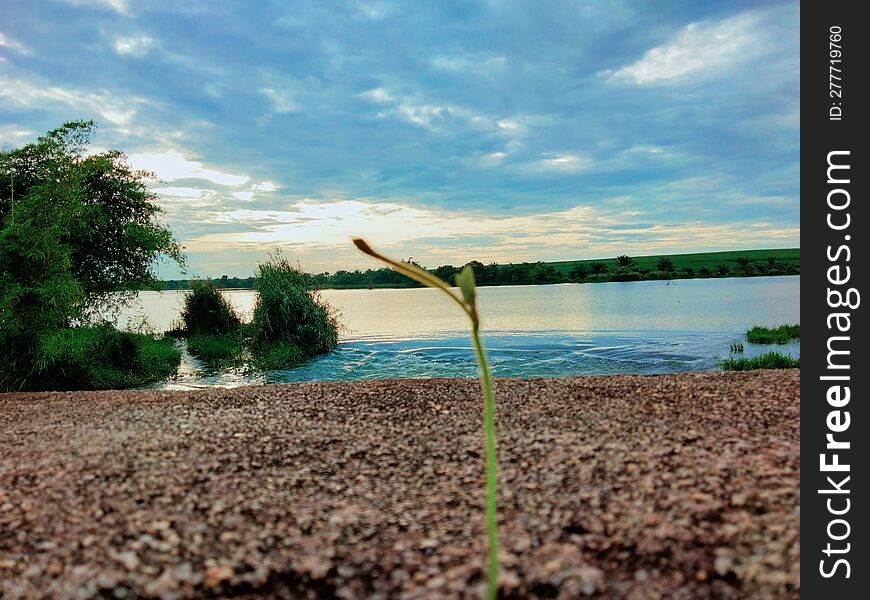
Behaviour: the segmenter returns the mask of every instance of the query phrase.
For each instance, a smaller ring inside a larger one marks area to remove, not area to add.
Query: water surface
[[[746,357],[772,349],[745,343],[745,332],[750,326],[800,323],[799,276],[767,277],[520,286],[489,287],[478,290],[486,345],[496,376],[559,376],[613,373],[656,373],[715,369],[728,354],[731,341],[744,340]],[[336,309],[344,326],[337,351],[294,369],[255,374],[241,372],[205,373],[195,360],[186,355],[179,379],[158,385],[169,388],[293,381],[427,377],[474,377],[477,373],[464,314],[438,290],[420,289],[326,290],[320,295]],[[121,316],[120,326],[144,314],[157,331],[167,330],[177,318],[183,301],[183,292],[141,292],[138,306]],[[257,298],[251,290],[232,290],[224,294],[248,319]],[[798,356],[799,341],[774,348]]]

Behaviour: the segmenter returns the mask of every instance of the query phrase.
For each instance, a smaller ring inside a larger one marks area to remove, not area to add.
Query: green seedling
[[[497,509],[496,499],[497,493],[497,462],[495,428],[495,401],[492,376],[480,335],[480,321],[476,303],[476,291],[473,270],[467,265],[456,277],[456,283],[461,293],[457,294],[447,282],[412,264],[391,259],[376,252],[362,239],[356,238],[352,241],[362,252],[385,263],[399,273],[423,285],[441,290],[460,306],[471,321],[471,335],[479,367],[484,397],[484,420],[487,478],[487,498],[486,503],[488,547],[487,599],[492,600],[496,598],[499,569],[498,554]]]

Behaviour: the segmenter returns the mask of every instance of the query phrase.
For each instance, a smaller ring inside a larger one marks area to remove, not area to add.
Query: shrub
[[[149,335],[120,331],[107,324],[95,326],[61,329],[49,333],[41,337],[37,344],[34,378],[39,380],[32,382],[40,389],[117,389],[135,386],[167,378],[175,374],[180,363],[180,353],[170,339],[157,339]]]
[[[796,368],[800,368],[800,359],[774,351],[749,358],[742,357],[725,359],[721,364],[722,370],[733,371],[740,371],[762,369],[775,369]]]
[[[762,326],[755,326],[747,331],[746,336],[748,342],[759,344],[784,344],[794,339],[800,339],[800,324],[793,324],[791,325],[782,325],[774,328],[770,328]]]
[[[224,335],[238,332],[241,324],[241,320],[232,306],[215,287],[213,282],[209,280],[199,280],[191,283],[191,288],[185,297],[184,306],[180,317],[184,332],[187,336],[208,335]]]
[[[320,299],[316,291],[313,278],[291,264],[277,253],[266,262],[260,264],[256,285],[258,297],[252,321],[249,327],[251,349],[255,356],[255,366],[268,364],[271,369],[290,366],[315,355],[329,352],[335,347],[338,337],[337,322],[330,307]]]

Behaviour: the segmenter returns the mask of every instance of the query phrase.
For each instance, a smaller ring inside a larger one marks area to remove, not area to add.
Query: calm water
[[[611,283],[492,287],[479,290],[485,340],[496,376],[558,376],[611,373],[652,373],[716,369],[721,359],[728,356],[730,342],[744,339],[745,330],[756,324],[771,325],[799,322],[799,276]],[[436,289],[402,289],[398,290],[326,290],[321,296],[339,311],[344,328],[337,351],[295,369],[259,374],[202,372],[202,366],[186,354],[178,379],[158,386],[170,388],[290,381],[424,377],[474,377],[477,373],[464,315]],[[145,316],[157,331],[167,330],[179,315],[183,292],[141,292],[138,306],[121,317],[119,326]],[[249,318],[257,296],[250,290],[226,291],[227,298]],[[775,349],[798,356],[799,341]],[[745,344],[745,357],[771,349]]]

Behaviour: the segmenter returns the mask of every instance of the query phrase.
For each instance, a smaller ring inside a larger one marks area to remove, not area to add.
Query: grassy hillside
[[[676,271],[680,272],[687,268],[691,268],[697,271],[704,268],[714,271],[718,265],[726,265],[732,267],[739,265],[738,258],[749,258],[753,262],[767,261],[771,256],[778,262],[787,265],[800,266],[800,248],[794,248],[784,249],[743,250],[684,254],[669,254],[632,257],[635,261],[634,268],[640,270],[655,270],[659,260],[663,258],[670,258],[674,263]],[[594,262],[603,262],[612,267],[614,263],[614,257],[575,261],[565,261],[546,263],[553,266],[559,273],[568,275],[576,266],[583,264],[588,267]]]

